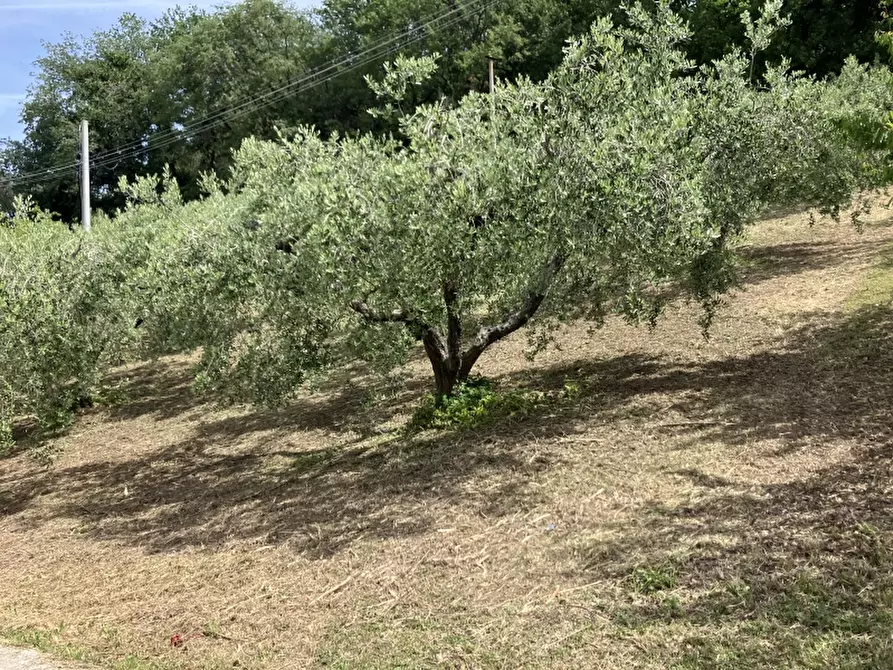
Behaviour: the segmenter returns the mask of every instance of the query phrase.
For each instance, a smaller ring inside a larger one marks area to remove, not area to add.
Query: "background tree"
[[[792,67],[821,77],[839,72],[847,56],[853,55],[861,62],[870,63],[883,54],[874,39],[883,22],[885,0],[784,0],[783,13],[791,18],[791,23],[774,38],[772,46],[762,55],[761,61],[776,61],[783,55],[791,60]],[[756,14],[763,3],[759,0],[674,0],[674,6],[689,23],[694,34],[687,53],[699,63],[706,63],[721,57],[731,46],[743,46],[746,39],[739,18],[744,10]]]
[[[486,91],[488,86],[488,56],[497,58],[497,75],[512,80],[520,76],[527,76],[537,81],[544,79],[561,61],[568,38],[586,32],[596,17],[618,12],[620,4],[617,0],[517,0],[491,3],[470,2],[464,19],[446,28],[430,32],[428,38],[404,52],[409,56],[439,55],[439,69],[426,85],[413,92],[415,104],[430,103],[442,98],[456,101],[469,91]],[[435,16],[460,6],[451,0],[382,0],[378,2],[359,2],[355,0],[324,0],[319,12],[323,27],[333,38],[333,46],[340,52],[359,50],[371,43],[416,25],[421,17]],[[338,130],[369,129],[374,127],[365,111],[376,103],[360,72],[348,87],[351,103],[340,103],[338,91],[333,91],[332,103],[335,109],[355,109],[357,116],[341,115]]]
[[[112,30],[98,32],[84,42],[69,35],[59,44],[47,45],[47,55],[37,61],[38,76],[23,107],[24,141],[9,143],[4,155],[19,175],[71,164],[77,153],[78,125],[84,117],[91,122],[91,150],[95,160],[92,176],[95,206],[110,211],[124,203],[115,189],[119,178],[155,172],[170,163],[191,197],[197,196],[197,178],[202,170],[226,172],[233,148],[247,135],[272,136],[274,123],[301,113],[282,104],[261,110],[248,107],[222,118],[217,125],[202,132],[187,132],[196,121],[282,84],[307,68],[317,31],[307,16],[271,0],[254,0],[211,15],[197,10],[172,10],[153,24],[126,14]],[[39,205],[57,212],[70,222],[77,211],[77,182],[74,168],[60,171],[56,178],[25,186]]]
[[[292,124],[294,120],[313,117],[312,101],[303,96],[291,97],[263,107],[243,103],[262,93],[284,86],[315,65],[325,38],[307,14],[272,0],[252,0],[212,14],[175,12],[167,14],[154,28],[166,37],[152,64],[156,91],[154,101],[157,131],[168,134],[181,129],[199,128],[199,132],[155,150],[149,135],[147,155],[171,165],[179,182],[185,185],[184,196],[191,198],[198,196],[198,179],[202,171],[228,175],[233,150],[248,136],[275,138],[274,127]],[[203,119],[215,114],[217,109],[232,110],[219,116],[210,124],[202,123]]]
[[[14,165],[17,173],[31,173],[59,165],[72,165],[78,153],[78,137],[80,120],[86,118],[91,121],[92,150],[98,152],[145,137],[154,122],[152,101],[153,81],[149,60],[158,45],[145,22],[134,15],[125,14],[114,28],[94,35],[84,43],[69,35],[60,43],[47,46],[47,54],[39,60],[37,78],[22,108],[22,119],[25,125],[25,140],[9,143],[4,154],[7,162]],[[76,170],[72,167],[49,175],[49,179],[25,187],[42,207],[58,213],[69,222],[76,217],[78,188]],[[98,207],[119,205],[111,188],[117,180],[117,175],[133,176],[147,169],[159,169],[164,163],[148,160],[143,156],[123,156],[118,162],[94,169],[93,182],[97,187],[95,195]]]

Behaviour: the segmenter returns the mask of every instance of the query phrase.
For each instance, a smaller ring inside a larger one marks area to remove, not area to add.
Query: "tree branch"
[[[371,307],[363,300],[355,300],[350,303],[352,309],[370,321],[377,322],[400,322],[409,324],[418,322],[410,317],[408,310],[404,309],[397,309],[390,312],[382,312]]]
[[[441,338],[437,331],[426,323],[412,316],[410,312],[405,308],[384,312],[375,309],[368,305],[365,300],[355,300],[350,303],[350,307],[369,321],[380,323],[403,323],[417,337],[424,340],[426,348],[434,347],[429,351],[431,355],[436,350],[442,360],[447,355]]]
[[[527,295],[521,308],[509,316],[499,324],[482,328],[466,350],[461,356],[462,361],[461,378],[467,376],[475,362],[487,347],[519,329],[526,324],[538,309],[545,298],[549,286],[556,273],[560,270],[564,262],[564,255],[557,251],[552,257],[543,272],[537,289]]]

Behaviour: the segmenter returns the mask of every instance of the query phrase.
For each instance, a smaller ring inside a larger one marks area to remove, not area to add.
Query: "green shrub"
[[[434,395],[427,396],[423,404],[415,413],[409,425],[411,430],[470,428],[488,424],[501,419],[525,415],[546,399],[545,394],[531,391],[514,391],[500,392],[495,390],[491,382],[483,378],[476,378],[458,386],[452,394],[443,398],[438,402]]]
[[[69,424],[78,410],[90,405],[103,374],[132,353],[139,334],[136,324],[144,299],[139,283],[132,280],[145,261],[147,228],[123,226],[117,221],[98,216],[92,234],[66,229],[26,198],[19,198],[9,227],[0,227],[0,340],[0,443],[10,441],[12,425],[26,417],[33,418],[44,431],[53,433]]]

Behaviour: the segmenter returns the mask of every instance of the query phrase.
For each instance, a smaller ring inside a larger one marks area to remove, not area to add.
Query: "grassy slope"
[[[423,363],[413,365],[408,385],[390,388],[350,374],[282,413],[208,407],[190,397],[183,360],[133,368],[120,379],[129,401],[87,415],[61,443],[62,456],[53,469],[43,470],[21,452],[0,462],[0,637],[117,668],[622,668],[893,668],[893,531],[890,390],[893,386],[893,310],[889,269],[893,222],[880,210],[861,236],[846,224],[809,227],[803,215],[763,223],[754,233],[745,290],[731,299],[709,341],[702,340],[693,307],[676,307],[653,333],[614,322],[592,336],[581,326],[562,333],[559,345],[532,364],[523,357],[524,337],[507,342],[482,362],[482,372],[504,385],[560,390],[570,380],[580,394],[542,407],[525,418],[470,432],[403,437],[389,430],[402,424],[428,384]],[[169,645],[174,633],[195,634],[182,649]]]

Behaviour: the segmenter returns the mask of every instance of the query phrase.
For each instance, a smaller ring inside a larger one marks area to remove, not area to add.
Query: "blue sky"
[[[0,0],[0,138],[11,137],[17,139],[23,135],[19,120],[20,105],[31,80],[34,60],[43,54],[42,42],[58,42],[65,31],[78,35],[88,35],[96,30],[111,27],[123,12],[132,12],[150,19],[158,17],[169,8],[178,4],[203,7],[210,7],[231,3],[220,0],[194,0],[178,3],[174,0],[125,0],[119,3],[107,0]],[[309,0],[301,0],[295,5],[308,6],[316,3]]]

